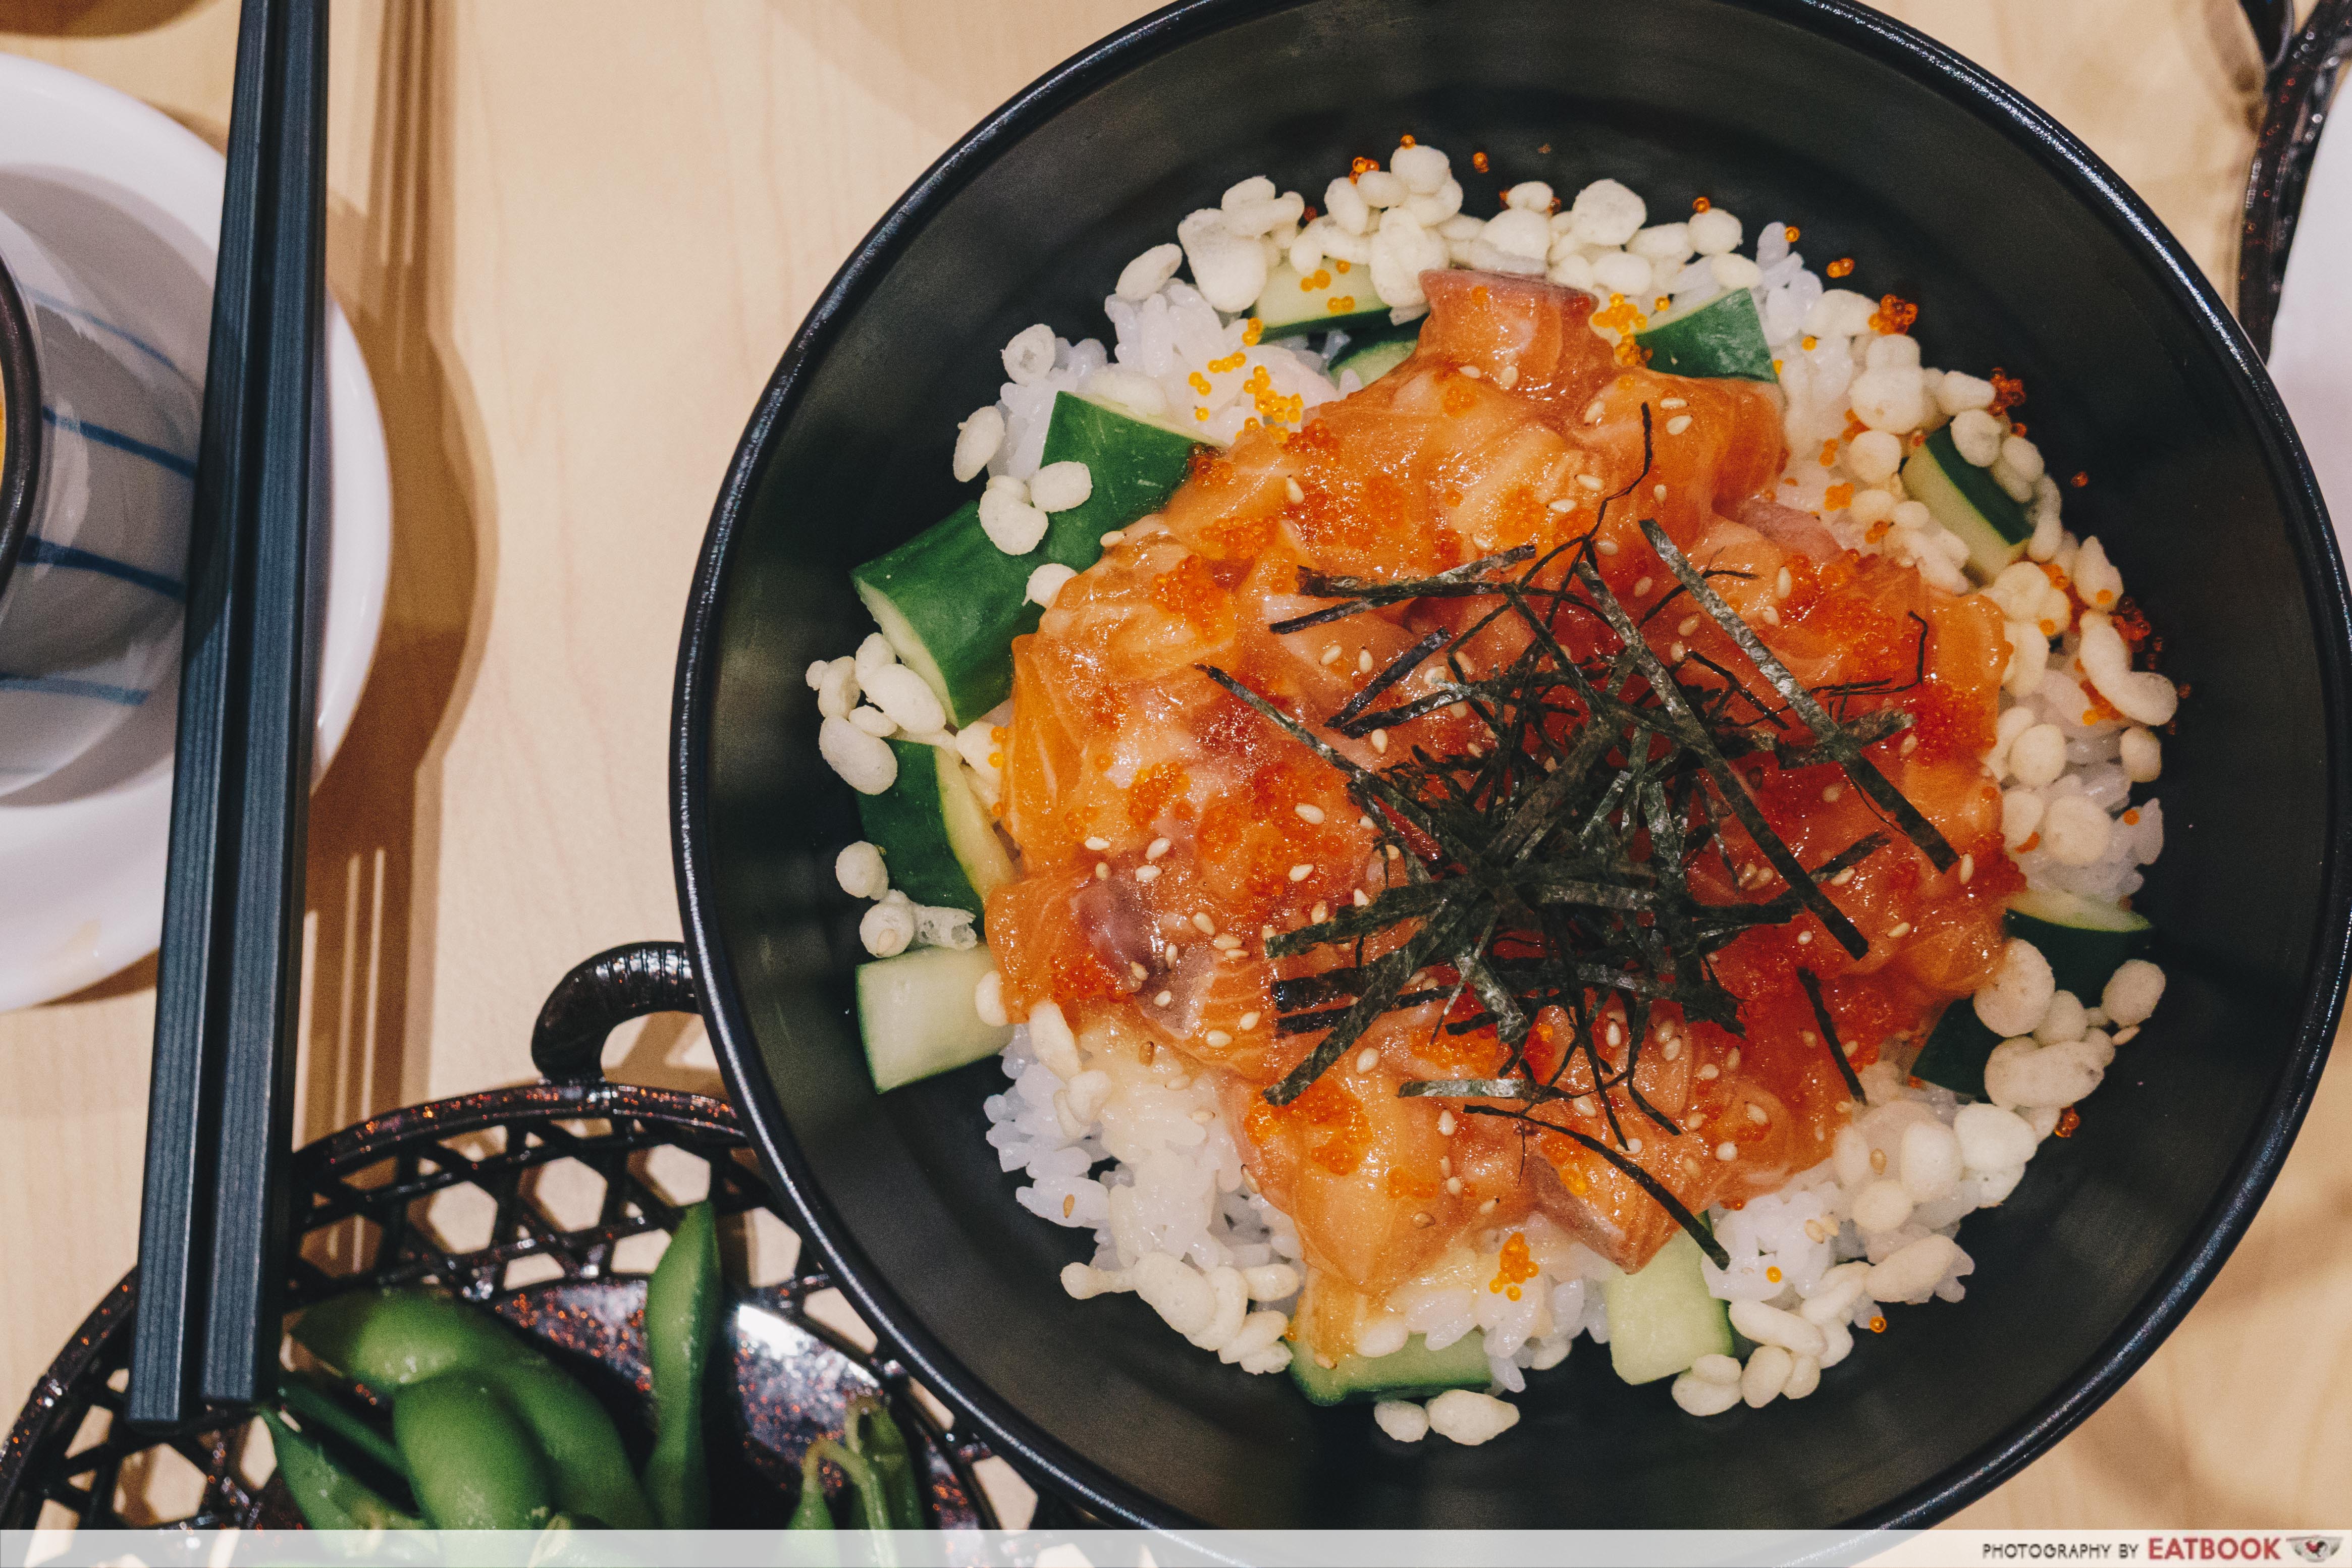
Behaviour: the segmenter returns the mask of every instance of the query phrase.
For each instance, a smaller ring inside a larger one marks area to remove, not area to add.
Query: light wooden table
[[[356,329],[386,410],[397,517],[391,605],[373,682],[312,814],[309,1052],[299,1115],[306,1137],[392,1105],[528,1078],[526,1034],[544,989],[571,962],[615,941],[677,935],[664,779],[666,725],[680,612],[709,507],[745,416],[802,313],[865,229],[951,140],[1036,74],[1146,8],[1133,0],[344,0],[334,8],[330,280]],[[1968,1525],[2306,1526],[2341,1520],[2352,1480],[2352,1061],[2338,1065],[2275,1195],[2210,1293],[2129,1386],[2048,1457],[1962,1517]],[[0,1419],[134,1253],[153,962],[72,998],[0,1020]],[[2074,129],[2144,193],[2226,292],[2259,76],[2232,0],[1906,0],[1891,8],[2007,78]],[[0,0],[0,45],[121,85],[219,142],[227,115],[236,6],[231,0]],[[699,1030],[667,1019],[644,1027],[622,1071],[637,1079],[715,1086]]]

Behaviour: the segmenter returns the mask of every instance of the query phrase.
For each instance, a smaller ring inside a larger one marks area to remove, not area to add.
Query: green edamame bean
[[[334,1461],[318,1442],[289,1427],[273,1410],[260,1413],[270,1435],[278,1469],[304,1520],[314,1530],[422,1530],[425,1522],[401,1511]]]
[[[812,1445],[812,1452],[844,1469],[856,1496],[858,1528],[875,1531],[888,1531],[894,1528],[887,1503],[878,1479],[865,1458],[830,1438],[821,1438]],[[876,1542],[877,1555],[887,1560],[891,1557],[886,1542]]]
[[[413,1290],[356,1291],[307,1308],[291,1329],[294,1338],[324,1363],[371,1389],[390,1392],[461,1370],[494,1385],[531,1433],[551,1472],[556,1500],[572,1514],[593,1514],[624,1529],[648,1528],[656,1520],[628,1464],[610,1413],[583,1386],[489,1312],[446,1296]]]
[[[434,1524],[440,1529],[541,1530],[554,1514],[554,1486],[548,1463],[528,1427],[488,1378],[458,1370],[402,1387],[394,1404],[394,1434],[420,1503]]]
[[[645,1323],[656,1422],[656,1442],[644,1472],[645,1489],[664,1528],[704,1529],[709,1519],[709,1495],[702,1432],[702,1392],[719,1316],[721,1288],[714,1209],[706,1202],[688,1209],[647,1285]]]

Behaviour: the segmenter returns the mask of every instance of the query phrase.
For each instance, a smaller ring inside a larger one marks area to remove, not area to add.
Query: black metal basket
[[[640,1458],[651,1435],[644,1418],[651,1390],[643,1342],[644,1273],[630,1269],[629,1239],[674,1228],[698,1164],[731,1247],[739,1251],[761,1214],[783,1228],[786,1211],[761,1176],[728,1103],[706,1096],[604,1082],[598,1056],[612,1028],[649,1012],[698,1009],[698,989],[682,947],[649,943],[611,950],[577,967],[553,991],[534,1030],[533,1059],[548,1082],[435,1102],[370,1119],[301,1149],[291,1162],[299,1234],[287,1284],[290,1307],[363,1284],[435,1283],[487,1306],[535,1340],[605,1398]],[[135,1432],[121,1419],[138,1285],[134,1270],[95,1309],[38,1383],[0,1452],[0,1529],[299,1526],[299,1516],[268,1469],[258,1421],[245,1413],[212,1412],[163,1433]],[[714,1375],[728,1378],[731,1396],[714,1399],[710,1448],[716,1526],[781,1525],[790,1511],[802,1454],[817,1437],[840,1434],[851,1398],[881,1391],[918,1453],[930,1521],[942,1528],[990,1528],[997,1523],[971,1468],[987,1450],[951,1437],[887,1354],[867,1354],[809,1314],[810,1298],[831,1288],[821,1263],[809,1260],[782,1281],[733,1294]],[[564,1223],[593,1179],[602,1182],[593,1222]],[[446,1212],[463,1205],[484,1237],[457,1237]],[[548,1178],[568,1161],[571,1193],[559,1198]],[[687,1175],[664,1180],[655,1163]]]

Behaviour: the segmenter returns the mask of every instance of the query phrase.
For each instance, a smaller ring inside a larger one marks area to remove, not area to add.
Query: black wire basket
[[[652,1012],[698,1009],[698,988],[682,947],[648,944],[614,949],[579,966],[554,989],[534,1030],[533,1061],[548,1081],[417,1105],[364,1121],[298,1151],[290,1166],[299,1228],[287,1285],[289,1308],[363,1285],[436,1284],[496,1312],[600,1394],[640,1460],[651,1438],[642,1311],[650,1259],[631,1239],[673,1229],[702,1172],[735,1263],[767,1240],[792,1246],[782,1203],[763,1179],[728,1103],[706,1096],[604,1082],[598,1061],[606,1034],[620,1022]],[[213,1411],[163,1432],[134,1432],[122,1417],[138,1287],[135,1270],[91,1313],[38,1382],[0,1452],[0,1528],[298,1528],[302,1521],[273,1469],[261,1423],[247,1412]],[[716,1528],[761,1528],[786,1521],[808,1444],[843,1432],[846,1404],[861,1395],[883,1394],[915,1452],[929,1522],[940,1528],[993,1528],[997,1522],[972,1469],[988,1451],[953,1437],[894,1359],[868,1352],[810,1314],[811,1299],[832,1287],[820,1263],[806,1260],[779,1283],[731,1291],[714,1369],[709,1458]]]

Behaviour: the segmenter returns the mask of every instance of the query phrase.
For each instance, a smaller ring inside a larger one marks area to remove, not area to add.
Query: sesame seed
[[[1453,1113],[1449,1110],[1442,1110],[1438,1122],[1438,1129],[1442,1135],[1452,1136],[1458,1124]]]
[[[1687,414],[1680,414],[1669,420],[1665,427],[1666,433],[1671,435],[1677,435],[1685,432],[1692,424],[1692,416]]]
[[[1214,1113],[1204,1107],[1195,1109],[1191,1113],[1191,1118],[1195,1124],[1204,1125],[1214,1120]]]
[[[1760,611],[1760,617],[1768,625],[1778,626],[1782,622],[1777,608],[1768,604]]]
[[[1765,1124],[1769,1120],[1769,1114],[1761,1105],[1750,1103],[1747,1108],[1747,1116],[1750,1122],[1759,1124]]]
[[[1463,1189],[1463,1184],[1460,1177],[1448,1177],[1444,1184],[1445,1189],[1449,1195],[1459,1195]]]
[[[1657,499],[1662,500],[1665,499],[1667,495],[1667,487],[1664,484],[1661,483],[1653,486],[1654,497]]]
[[[1154,1005],[1161,1008],[1165,1008],[1171,1005],[1173,999],[1172,990],[1163,989],[1154,997]]]
[[[1099,542],[1106,549],[1112,547],[1122,541],[1125,536],[1124,531],[1116,529],[1101,534]]]
[[[1427,1228],[1433,1223],[1433,1217],[1426,1213],[1417,1212],[1412,1217],[1412,1223],[1417,1228]]]
[[[1735,1070],[1739,1067],[1741,1060],[1741,1051],[1739,1048],[1734,1046],[1727,1054],[1727,1066]]]
[[[1479,1206],[1477,1211],[1481,1216],[1489,1215],[1496,1209],[1497,1201],[1495,1197],[1489,1197],[1482,1202]]]
[[[1302,503],[1305,498],[1304,492],[1295,477],[1286,477],[1285,484],[1286,498],[1293,504]]]
[[[1464,377],[1474,381],[1483,379],[1484,372],[1477,367],[1474,365],[1464,364],[1457,367],[1458,373]]]
[[[1887,932],[1890,939],[1899,938],[1908,935],[1913,928],[1909,921],[1899,921]]]
[[[1376,825],[1372,818],[1368,813],[1360,815],[1359,825],[1368,831],[1375,830]]]
[[[1734,1143],[1727,1142],[1718,1145],[1715,1151],[1717,1158],[1721,1161],[1728,1162],[1736,1159],[1738,1155],[1738,1147]]]
[[[1973,853],[1963,853],[1958,867],[1958,879],[1964,885],[1972,878],[1974,868]]]
[[[1600,491],[1604,484],[1597,475],[1583,474],[1577,476],[1577,483],[1581,486],[1595,492]]]
[[[1098,853],[1108,850],[1110,846],[1108,841],[1100,837],[1090,837],[1084,841],[1084,846],[1088,850]]]
[[[1618,546],[1614,540],[1603,539],[1598,542],[1595,548],[1598,553],[1607,556],[1612,556],[1618,553]]]
[[[1107,879],[1109,874],[1109,867],[1106,862],[1097,862],[1095,870],[1095,874],[1097,879]]]
[[[1172,969],[1182,958],[1184,948],[1180,945],[1171,944],[1166,950],[1166,964]]]
[[[1232,1038],[1230,1034],[1221,1030],[1210,1030],[1204,1037],[1206,1043],[1213,1047],[1221,1048],[1230,1044]]]
[[[1192,925],[1204,935],[1213,936],[1216,935],[1216,927],[1213,919],[1205,914],[1196,913],[1192,917]]]
[[[1548,503],[1549,509],[1556,513],[1564,513],[1573,509],[1575,503],[1570,498],[1559,497]]]
[[[1064,1218],[1070,1218],[1074,1212],[1076,1195],[1073,1193],[1065,1195],[1062,1210]]]
[[[1645,1146],[1643,1140],[1638,1137],[1629,1137],[1626,1142],[1625,1147],[1629,1154],[1637,1155],[1643,1152]]]
[[[1319,658],[1319,663],[1325,665],[1328,665],[1336,662],[1340,655],[1341,651],[1338,644],[1326,647]]]
[[[1368,907],[1371,901],[1365,890],[1359,888],[1351,893],[1351,902],[1356,908]]]
[[[1670,658],[1675,662],[1678,663],[1685,659],[1687,652],[1685,644],[1678,641],[1671,644],[1669,651]]]
[[[1314,867],[1311,863],[1302,862],[1292,865],[1288,873],[1288,879],[1294,883],[1302,882],[1313,873]]]
[[[1514,387],[1519,378],[1519,371],[1517,364],[1505,364],[1496,373],[1495,378],[1498,386],[1507,389]]]
[[[1388,747],[1388,737],[1385,729],[1375,729],[1370,732],[1370,740],[1376,753],[1384,754]]]
[[[1800,945],[1809,945],[1811,939],[1811,933],[1809,929],[1799,933],[1797,939]]]
[[[1874,1148],[1870,1151],[1869,1163],[1874,1173],[1884,1174],[1888,1166],[1888,1155],[1884,1148]]]
[[[2127,1044],[2141,1032],[2141,1025],[2133,1025],[2117,1031],[2112,1038],[2112,1043],[2118,1045]]]
[[[1595,1113],[1595,1103],[1590,1096],[1579,1096],[1572,1103],[1572,1107],[1578,1114],[1590,1116]]]
[[[1138,962],[1130,961],[1129,965],[1129,969],[1133,978],[1139,982],[1147,977],[1148,972],[1143,965]]]
[[[1702,1081],[1712,1081],[1719,1076],[1719,1069],[1715,1065],[1711,1063],[1702,1066],[1696,1075]]]
[[[1665,1061],[1672,1061],[1679,1058],[1682,1049],[1679,1040],[1668,1037],[1662,1042],[1662,1055]]]
[[[1776,596],[1781,599],[1789,598],[1793,590],[1793,582],[1791,575],[1788,568],[1784,566],[1778,572],[1775,585]]]
[[[1239,948],[1242,945],[1241,939],[1229,934],[1215,936],[1211,945],[1218,949],[1229,951]]]
[[[1644,576],[1636,580],[1633,589],[1633,593],[1636,598],[1646,597],[1653,586],[1653,578]]]
[[[1661,407],[1671,410],[1680,409],[1687,406],[1687,400],[1678,397],[1671,397],[1661,400]]]
[[[1918,744],[1918,738],[1916,735],[1906,736],[1898,748],[1899,754],[1906,756],[1915,750]]]
[[[1160,873],[1160,868],[1155,864],[1146,864],[1136,867],[1134,873],[1135,880],[1139,883],[1147,883],[1157,879]]]
[[[1831,880],[1832,885],[1844,885],[1852,881],[1855,873],[1855,867],[1849,866],[1834,875]]]
[[[1391,844],[1384,846],[1384,852],[1388,859],[1392,862],[1402,859],[1402,852],[1398,846]]]
[[[1355,1060],[1355,1070],[1360,1072],[1370,1072],[1379,1064],[1379,1052],[1373,1048],[1367,1047],[1359,1052]]]
[[[1329,919],[1329,911],[1328,904],[1318,900],[1310,913],[1310,923],[1319,925]]]
[[[1598,423],[1602,416],[1603,411],[1603,401],[1597,397],[1588,404],[1584,413],[1584,418],[1587,423]]]
[[[1357,664],[1360,673],[1370,673],[1374,666],[1374,662],[1369,649],[1360,650]]]
[[[1296,814],[1303,821],[1312,825],[1319,825],[1325,821],[1326,814],[1322,809],[1310,803],[1301,802],[1294,808]]]
[[[1832,784],[1824,788],[1822,793],[1822,799],[1826,802],[1835,803],[1843,795],[1842,786]]]
[[[1606,1043],[1612,1048],[1622,1043],[1623,1034],[1619,1025],[1612,1020],[1607,1027],[1605,1033]]]
[[[1255,1010],[1243,1014],[1237,1021],[1239,1028],[1245,1031],[1255,1029],[1260,1021],[1261,1014]]]
[[[1156,839],[1146,848],[1146,860],[1156,861],[1165,855],[1172,846],[1169,839],[1164,837]]]

